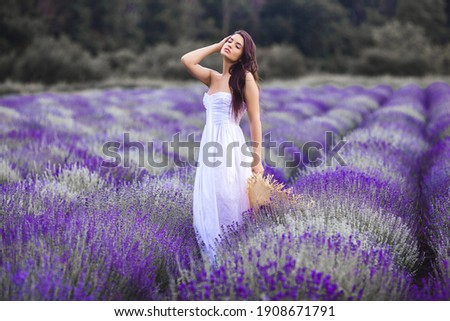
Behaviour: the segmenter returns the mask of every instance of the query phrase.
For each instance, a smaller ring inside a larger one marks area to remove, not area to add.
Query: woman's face
[[[243,52],[244,45],[244,41],[243,37],[239,34],[233,34],[223,46],[220,53],[225,57],[229,59],[230,61],[235,62],[239,60]]]

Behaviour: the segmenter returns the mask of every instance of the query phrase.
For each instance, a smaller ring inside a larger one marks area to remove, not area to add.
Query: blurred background
[[[214,43],[238,29],[245,29],[253,36],[257,46],[257,56],[262,80],[297,78],[313,73],[344,74],[371,76],[382,75],[405,76],[450,75],[450,0],[249,0],[185,0],[2,0],[0,4],[0,82],[39,83],[43,84],[101,82],[107,80],[141,78],[184,81],[191,78],[178,60],[183,54],[198,47]],[[221,60],[217,56],[208,58],[205,64],[221,71]]]

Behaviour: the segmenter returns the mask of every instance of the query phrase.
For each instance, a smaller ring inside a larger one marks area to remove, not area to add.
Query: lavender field
[[[218,264],[213,266],[202,261],[192,226],[192,200],[195,166],[179,166],[174,160],[190,158],[185,150],[175,151],[163,145],[177,134],[185,141],[192,132],[199,142],[205,119],[205,110],[202,104],[203,87],[176,87],[160,89],[114,89],[59,93],[46,92],[30,95],[0,96],[0,182],[1,186],[0,227],[0,300],[450,300],[450,84],[436,81],[424,88],[411,84],[398,88],[382,85],[369,88],[360,86],[333,87],[263,88],[261,92],[261,113],[263,130],[275,143],[294,142],[283,151],[266,148],[265,155],[277,161],[265,164],[266,172],[290,188],[305,201],[293,202],[274,199],[272,205],[246,212],[243,224],[233,227],[220,241]],[[139,158],[139,148],[130,148],[130,163],[113,167],[101,166],[107,158],[102,149],[105,142],[124,141],[125,132],[133,142],[153,143],[154,162],[166,162],[167,166],[154,166]],[[339,141],[346,141],[338,153],[345,163],[325,162],[325,147],[331,150]],[[302,147],[311,142],[324,146],[308,157]],[[250,140],[248,123],[246,117],[240,122],[246,138]]]

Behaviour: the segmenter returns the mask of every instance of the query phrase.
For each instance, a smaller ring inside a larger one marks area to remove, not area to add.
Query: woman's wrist
[[[258,153],[253,153],[252,167],[253,166],[257,165],[255,164],[261,163],[261,155]]]
[[[214,44],[216,52],[220,52],[221,49],[226,42],[230,38],[230,34],[229,36],[227,36],[221,40],[221,41]]]
[[[213,44],[214,52],[216,53],[220,52],[220,51],[222,47],[222,46],[221,42],[216,42],[218,43]]]

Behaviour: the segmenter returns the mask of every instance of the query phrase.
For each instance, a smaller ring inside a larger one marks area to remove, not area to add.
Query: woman
[[[215,241],[226,227],[232,224],[242,222],[242,213],[250,208],[246,187],[247,178],[254,174],[263,174],[264,170],[261,161],[261,151],[262,133],[260,117],[258,78],[255,45],[250,35],[242,29],[216,43],[190,52],[181,57],[181,61],[191,75],[205,84],[208,88],[203,97],[203,102],[206,109],[206,122],[202,135],[194,186],[193,203],[194,228],[203,254],[207,255],[211,262],[215,262]],[[202,66],[198,64],[206,57],[219,51],[223,60],[222,73]],[[253,149],[251,153],[247,150],[243,133],[238,123],[246,110],[248,115]]]

